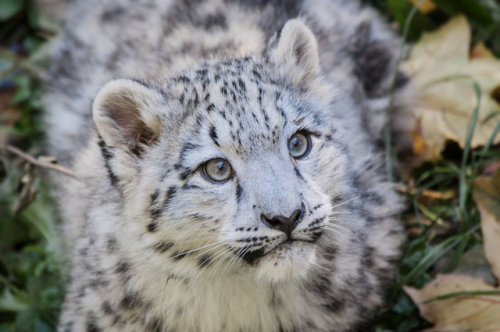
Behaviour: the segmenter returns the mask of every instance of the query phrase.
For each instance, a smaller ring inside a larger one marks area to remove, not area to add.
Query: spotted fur
[[[46,99],[50,150],[78,173],[83,180],[58,180],[70,277],[59,325],[60,331],[351,331],[367,322],[382,301],[384,286],[393,278],[403,233],[397,219],[403,205],[382,172],[382,156],[377,147],[396,71],[397,41],[373,11],[348,0],[257,1],[195,0],[186,1],[128,0],[108,1],[70,1],[65,32],[55,50]],[[224,183],[211,183],[201,173],[202,164],[216,157],[230,161],[234,176]],[[289,216],[303,206],[299,220],[290,237],[262,220],[262,216]],[[312,148],[301,160],[290,157],[287,140],[298,131],[311,136]],[[408,85],[398,84],[393,99],[399,119],[408,100]]]

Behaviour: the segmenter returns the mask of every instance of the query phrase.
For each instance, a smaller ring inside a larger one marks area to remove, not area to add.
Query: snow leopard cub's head
[[[356,218],[354,196],[351,192],[350,163],[344,140],[352,139],[340,134],[332,117],[331,106],[347,110],[354,105],[349,96],[331,90],[321,79],[316,38],[300,20],[290,20],[263,56],[204,63],[195,70],[186,72],[163,83],[150,83],[124,79],[110,82],[100,91],[94,103],[93,114],[100,138],[100,145],[112,183],[125,199],[122,229],[136,245],[155,255],[154,259],[180,274],[196,269],[208,275],[242,272],[270,282],[303,277],[333,250],[332,243],[339,250],[359,255],[350,235],[359,232],[364,222]],[[337,222],[343,214],[352,214],[348,223]]]

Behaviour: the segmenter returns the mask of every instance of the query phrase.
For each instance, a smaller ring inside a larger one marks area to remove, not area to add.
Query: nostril
[[[302,203],[300,208],[299,213],[295,221],[296,224],[298,224],[303,218],[305,214],[305,207],[304,203]]]
[[[298,209],[297,210],[296,209],[288,219],[287,217],[288,221],[287,219],[288,222],[296,224],[298,221],[302,210]]]
[[[287,218],[285,218],[281,216],[272,217],[272,218],[269,217],[264,214],[261,214],[261,221],[267,226],[271,228],[280,229],[281,229],[284,224],[286,224]]]
[[[263,214],[261,214],[260,219],[261,217],[261,222],[263,223],[267,226],[271,228],[275,228],[277,226],[278,222],[273,218],[269,218]]]
[[[294,211],[290,217],[288,218],[290,222],[297,224],[302,220],[305,214],[305,206],[303,202],[301,205],[301,208]]]
[[[288,237],[290,238],[292,231],[303,218],[305,214],[305,206],[303,202],[300,209],[296,209],[289,217],[285,217],[280,215],[270,218],[263,214],[260,215],[261,221],[268,227],[277,229],[287,234]]]

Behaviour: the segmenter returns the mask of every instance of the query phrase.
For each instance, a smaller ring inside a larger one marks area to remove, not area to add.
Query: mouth
[[[247,251],[241,258],[250,265],[254,266],[260,259],[270,254],[279,250],[283,250],[287,251],[290,250],[295,243],[312,243],[316,241],[310,241],[299,239],[287,239],[282,242],[271,249],[271,250],[267,251],[266,252],[264,248],[260,248],[252,251]]]

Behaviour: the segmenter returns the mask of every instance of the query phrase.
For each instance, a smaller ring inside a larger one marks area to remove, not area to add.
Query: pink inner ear
[[[145,124],[140,115],[140,105],[135,101],[126,95],[122,94],[113,96],[103,105],[103,108],[110,119],[115,123],[118,130],[115,134],[120,135],[123,142],[128,145],[128,149],[135,155],[140,156],[144,150],[144,146],[149,145],[155,142],[157,138],[153,131]]]

